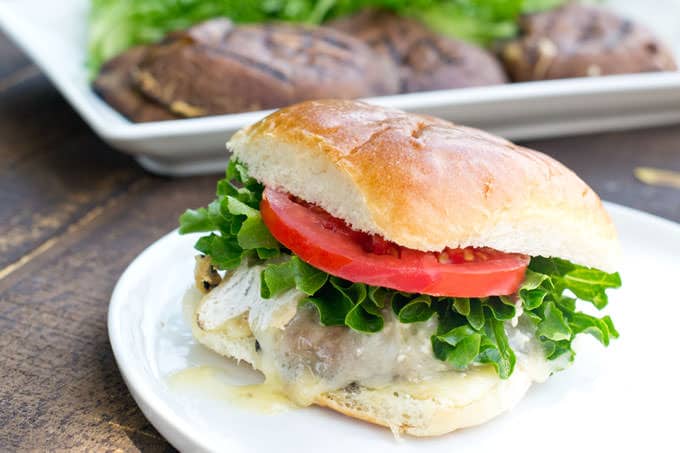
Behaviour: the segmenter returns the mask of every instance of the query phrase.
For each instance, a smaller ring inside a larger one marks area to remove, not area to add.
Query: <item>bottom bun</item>
[[[517,370],[508,380],[502,381],[498,379],[498,384],[480,398],[466,405],[459,405],[449,400],[442,400],[436,394],[423,399],[408,392],[395,391],[391,385],[377,390],[359,386],[355,389],[347,388],[323,394],[315,399],[315,404],[326,407],[351,417],[390,428],[393,432],[422,437],[427,436],[436,436],[452,432],[456,430],[481,424],[512,408],[522,399],[532,382],[526,373]],[[452,381],[450,391],[456,391],[456,386]]]

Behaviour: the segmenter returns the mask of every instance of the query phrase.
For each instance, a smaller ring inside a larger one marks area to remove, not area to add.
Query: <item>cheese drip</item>
[[[202,330],[244,340],[247,332],[251,335],[252,365],[264,373],[268,383],[276,382],[294,403],[301,405],[313,404],[315,398],[324,393],[353,386],[379,389],[387,387],[410,394],[415,398],[438,396],[450,400],[456,405],[468,404],[498,385],[500,380],[490,366],[473,366],[464,371],[455,370],[447,363],[433,357],[430,338],[437,329],[436,315],[427,321],[410,324],[399,323],[390,307],[383,311],[385,326],[380,332],[367,334],[338,326],[322,326],[313,307],[300,303],[306,295],[296,290],[291,290],[274,299],[260,298],[259,283],[260,267],[248,267],[243,265],[201,300],[195,315],[196,326]],[[517,367],[528,373],[532,381],[544,381],[555,368],[545,360],[529,324],[521,320],[515,328],[508,322],[506,327],[511,345],[517,356]]]

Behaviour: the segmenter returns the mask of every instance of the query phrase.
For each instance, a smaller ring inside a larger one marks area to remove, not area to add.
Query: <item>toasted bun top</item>
[[[277,111],[257,123],[238,132],[227,145],[238,159],[247,165],[251,175],[266,185],[287,191],[307,201],[317,204],[335,216],[343,219],[355,229],[379,235],[402,246],[425,251],[438,251],[448,247],[482,246],[534,256],[559,257],[576,263],[609,271],[616,270],[619,253],[616,231],[598,196],[574,173],[552,158],[476,129],[456,125],[439,119],[347,100],[324,100],[300,103]]]

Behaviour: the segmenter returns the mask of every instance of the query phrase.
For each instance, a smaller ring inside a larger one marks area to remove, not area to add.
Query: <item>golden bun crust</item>
[[[301,103],[277,111],[255,124],[238,132],[227,145],[238,159],[247,165],[252,176],[267,185],[276,187],[322,207],[332,214],[345,220],[356,229],[380,235],[400,245],[419,250],[437,251],[447,247],[484,246],[508,252],[559,257],[584,265],[611,271],[616,269],[619,252],[616,231],[599,198],[594,191],[569,169],[550,157],[479,130],[458,125],[439,119],[347,100],[321,100]]]

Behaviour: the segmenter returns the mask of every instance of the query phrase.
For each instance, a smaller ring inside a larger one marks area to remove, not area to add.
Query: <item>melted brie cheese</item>
[[[202,330],[222,332],[231,338],[240,338],[252,334],[259,344],[252,364],[264,373],[268,382],[278,382],[291,400],[300,405],[309,405],[320,394],[357,384],[367,388],[378,389],[388,386],[398,392],[403,391],[417,398],[446,397],[454,403],[463,405],[483,395],[501,382],[491,366],[473,366],[465,371],[454,370],[450,365],[433,357],[430,337],[436,332],[437,318],[433,317],[428,321],[410,324],[400,323],[389,308],[383,311],[385,326],[379,333],[364,334],[341,326],[321,326],[315,309],[310,305],[297,306],[306,295],[296,290],[291,290],[274,299],[261,299],[259,289],[261,266],[248,267],[244,265],[202,299],[196,313],[196,322]],[[544,381],[554,369],[545,359],[542,349],[536,340],[530,323],[519,322],[516,327],[506,323],[510,343],[517,356],[517,367],[528,373],[533,381]]]

